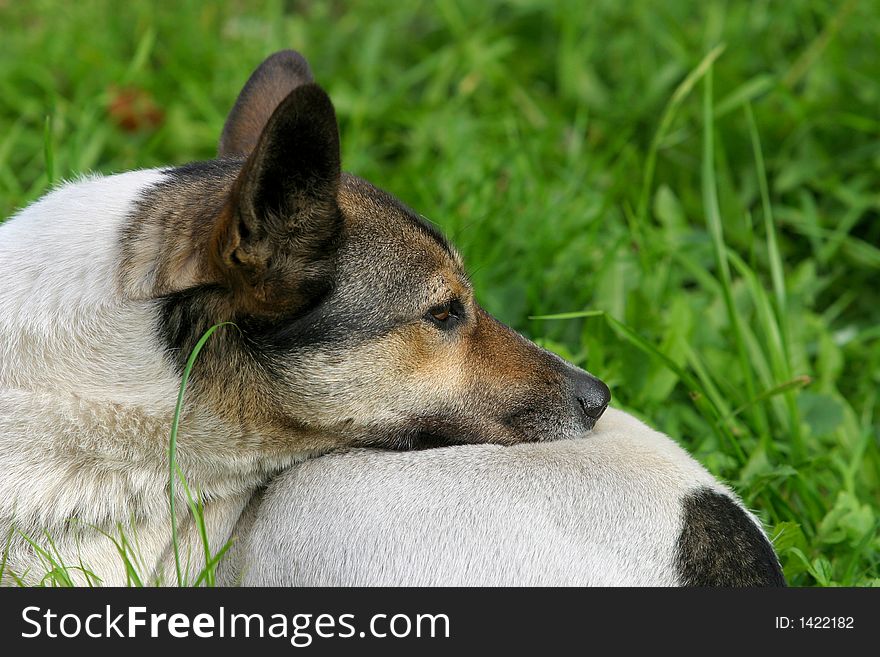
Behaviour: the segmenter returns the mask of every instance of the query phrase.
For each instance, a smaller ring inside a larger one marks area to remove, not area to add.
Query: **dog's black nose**
[[[583,412],[592,423],[599,419],[607,408],[611,398],[611,394],[607,384],[585,372],[580,372],[575,383],[575,396]]]

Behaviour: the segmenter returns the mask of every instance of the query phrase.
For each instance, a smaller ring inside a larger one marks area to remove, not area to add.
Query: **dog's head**
[[[590,429],[609,403],[609,389],[598,379],[542,349],[494,319],[478,305],[460,257],[440,232],[390,195],[341,170],[338,129],[333,107],[300,55],[289,51],[270,56],[251,76],[226,122],[217,161],[172,170],[161,201],[149,210],[155,215],[133,230],[124,244],[129,284],[161,300],[161,334],[180,365],[205,329],[222,320],[237,324],[209,342],[194,371],[195,393],[243,423],[253,423],[263,434],[320,447],[322,440],[347,445],[375,445],[404,448],[471,442],[513,443],[576,435]],[[161,242],[153,262],[144,261],[146,239]],[[196,217],[177,226],[181,217]]]

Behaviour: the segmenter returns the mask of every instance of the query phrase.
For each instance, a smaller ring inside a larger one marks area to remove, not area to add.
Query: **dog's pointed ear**
[[[341,175],[339,135],[334,109],[328,95],[316,84],[308,83],[295,87],[272,114],[234,184],[226,205],[215,227],[211,256],[222,277],[236,293],[240,306],[254,312],[288,309],[302,305],[319,290],[326,290],[332,279],[332,269],[342,225],[341,214],[337,204],[337,192]]]
[[[295,88],[314,81],[308,62],[297,52],[290,50],[283,50],[271,55],[253,72],[240,93],[225,123],[218,147],[218,157],[247,156],[253,151],[263,131],[274,111]]]

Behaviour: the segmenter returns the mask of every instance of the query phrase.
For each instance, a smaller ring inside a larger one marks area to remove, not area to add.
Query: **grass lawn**
[[[226,113],[253,67],[276,48],[302,50],[335,103],[341,124],[344,168],[390,191],[443,228],[465,256],[484,307],[522,332],[606,380],[617,404],[673,436],[718,476],[730,482],[765,521],[792,585],[880,585],[880,63],[880,3],[840,0],[737,3],[633,0],[470,2],[153,2],[0,2],[0,217],[8,216],[58,181],[91,170],[111,172],[212,158]]]

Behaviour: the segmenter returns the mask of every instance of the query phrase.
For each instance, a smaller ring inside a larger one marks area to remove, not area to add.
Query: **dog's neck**
[[[140,171],[107,178],[95,178],[62,187],[28,208],[0,229],[0,374],[0,529],[11,525],[35,538],[49,533],[62,549],[72,517],[82,526],[98,529],[90,539],[80,536],[69,547],[96,541],[99,531],[114,532],[117,523],[131,520],[144,534],[149,561],[164,549],[168,535],[169,435],[181,375],[155,337],[155,301],[125,298],[118,286],[119,235],[141,193],[164,179],[161,171]],[[239,423],[207,409],[186,407],[181,417],[177,459],[191,491],[211,503],[244,498],[273,472],[307,455],[259,450],[260,438]],[[20,565],[34,561],[23,556],[31,549],[23,542],[16,553]],[[177,485],[178,508],[186,510],[184,487]],[[95,554],[114,545],[107,540]]]

